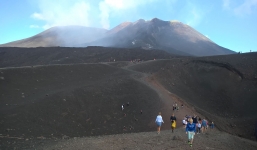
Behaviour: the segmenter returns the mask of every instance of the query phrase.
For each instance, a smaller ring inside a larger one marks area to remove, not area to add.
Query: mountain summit
[[[41,46],[45,47],[54,46],[64,46],[68,47],[75,46],[83,47],[90,46],[121,47],[126,48],[137,47],[141,47],[145,49],[159,49],[167,51],[174,54],[183,55],[201,56],[218,55],[222,55],[236,53],[228,49],[222,47],[216,44],[205,36],[200,33],[191,27],[178,21],[164,21],[157,18],[153,18],[152,20],[147,20],[140,19],[135,22],[126,22],[122,23],[110,30],[101,29],[97,28],[92,28],[77,26],[54,27],[32,37],[25,39],[4,44],[0,46],[5,47],[36,47]]]
[[[95,41],[91,43],[87,43],[86,45],[109,46],[116,47],[142,47],[146,49],[160,49],[165,50],[172,53],[176,53],[192,55],[196,56],[217,55],[221,55],[235,53],[232,51],[224,48],[216,44],[206,37],[191,27],[187,25],[177,21],[163,21],[157,18],[147,21],[141,19],[133,23],[124,23],[119,25],[106,33],[108,34],[103,38]]]

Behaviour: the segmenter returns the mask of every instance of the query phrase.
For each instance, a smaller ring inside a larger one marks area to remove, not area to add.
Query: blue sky
[[[125,21],[133,22],[139,19],[151,20],[153,18],[158,18],[166,21],[173,20],[177,20],[189,25],[219,45],[235,51],[249,52],[250,50],[257,51],[257,0],[0,0],[0,44],[1,44],[30,37],[54,26],[67,25],[80,25],[92,27],[96,27],[110,29]]]

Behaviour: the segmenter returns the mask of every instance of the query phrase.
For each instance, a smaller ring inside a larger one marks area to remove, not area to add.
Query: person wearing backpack
[[[174,114],[174,112],[170,118],[171,124],[172,133],[173,133],[175,128],[176,128],[176,118]]]
[[[206,131],[207,127],[207,122],[204,118],[202,121],[202,132]]]

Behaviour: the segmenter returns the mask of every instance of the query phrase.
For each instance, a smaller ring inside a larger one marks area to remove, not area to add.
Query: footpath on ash
[[[186,115],[191,115],[196,114],[199,116],[203,117],[203,115],[197,113],[194,108],[186,103],[180,98],[174,94],[164,88],[151,74],[139,72],[129,69],[130,65],[121,67],[124,69],[133,72],[134,79],[143,83],[151,88],[156,91],[159,95],[162,104],[161,111],[165,122],[162,127],[160,135],[155,131],[151,132],[131,133],[126,134],[108,135],[103,136],[83,137],[84,138],[75,137],[70,139],[66,139],[58,140],[53,143],[44,145],[37,146],[34,148],[40,149],[53,150],[51,149],[60,150],[82,150],[86,149],[103,150],[101,149],[110,150],[114,150],[118,149],[125,150],[136,150],[145,149],[149,150],[170,149],[178,150],[195,149],[203,149],[210,150],[214,149],[223,150],[221,149],[227,150],[229,149],[234,150],[238,149],[257,150],[257,142],[242,138],[220,131],[215,128],[214,130],[209,129],[204,133],[200,134],[196,134],[193,144],[193,147],[189,147],[187,140],[187,136],[185,132],[185,128],[182,127],[182,118]],[[171,132],[169,118],[173,112],[177,118],[177,127],[173,133]],[[179,111],[172,111],[172,104],[177,103],[180,107]],[[150,61],[142,62],[143,63],[147,63]],[[181,104],[185,105],[181,108]],[[155,119],[153,117],[153,122]]]

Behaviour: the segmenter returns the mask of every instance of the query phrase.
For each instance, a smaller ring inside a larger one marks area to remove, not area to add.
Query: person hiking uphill
[[[192,145],[194,137],[196,130],[196,125],[197,124],[193,123],[193,119],[191,118],[189,118],[189,122],[186,127],[186,133],[188,136],[188,142],[190,145],[191,148],[192,146]]]
[[[162,120],[161,112],[159,112],[159,114],[156,118],[156,122],[155,120],[157,127],[157,133],[160,134],[160,131],[162,123],[164,123],[163,118]]]
[[[176,128],[176,118],[174,114],[174,112],[170,118],[171,124],[172,133],[173,133],[175,128]]]

